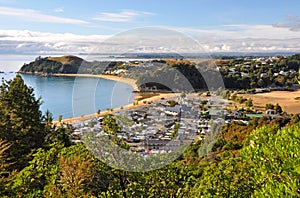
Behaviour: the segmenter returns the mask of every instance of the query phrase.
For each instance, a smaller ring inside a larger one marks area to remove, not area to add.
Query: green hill
[[[54,57],[48,57],[45,59],[59,62],[63,64],[81,64],[83,60],[82,58],[76,56],[68,55],[70,56]]]
[[[31,62],[28,64],[24,64],[21,68],[19,72],[24,73],[39,73],[43,74],[58,73],[69,74],[73,73],[77,73],[79,68],[82,64],[85,61],[81,58],[74,56],[63,56],[61,57],[47,57],[43,58],[39,57],[34,60],[36,61]]]

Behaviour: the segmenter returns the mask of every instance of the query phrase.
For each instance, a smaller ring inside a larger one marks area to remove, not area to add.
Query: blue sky
[[[74,39],[79,38],[84,40],[84,36],[89,37],[88,41],[91,42],[91,35],[113,35],[130,29],[151,26],[157,26],[171,28],[196,37],[213,38],[202,45],[206,45],[209,51],[238,51],[242,49],[246,51],[265,50],[285,50],[299,50],[300,46],[293,46],[293,42],[300,37],[299,33],[300,29],[300,5],[299,0],[287,0],[285,1],[273,0],[190,0],[180,1],[176,0],[172,1],[168,0],[113,0],[109,1],[105,0],[76,1],[66,0],[45,0],[41,1],[31,0],[0,0],[0,35],[2,39],[17,49],[23,49],[35,50],[32,45],[28,49],[28,42],[42,43],[46,47],[58,42],[60,37],[62,40],[65,38],[69,39],[67,45],[71,42],[69,34],[72,34]],[[263,46],[258,46],[262,39],[273,39],[265,49]],[[290,39],[290,43],[283,46],[283,39]],[[216,46],[216,40],[223,42],[224,46]],[[4,47],[0,45],[0,54]],[[46,40],[52,40],[52,42],[47,43]],[[237,43],[232,40],[239,39]],[[281,39],[279,43],[274,42]],[[252,39],[251,44],[249,39]]]
[[[112,34],[132,28],[146,26],[163,26],[197,28],[215,28],[219,26],[235,24],[264,25],[270,25],[289,21],[287,15],[300,15],[300,5],[298,0],[278,1],[274,0],[253,1],[247,0],[240,1],[236,0],[187,0],[183,1],[155,0],[114,0],[110,1],[96,0],[85,1],[57,0],[46,0],[42,1],[28,0],[0,0],[0,11],[1,29],[25,29],[35,31],[43,31],[60,33],[69,32],[79,34]],[[58,18],[52,22],[48,21],[47,19],[43,20],[47,15]],[[29,8],[34,13],[40,14],[37,19],[30,16]],[[63,21],[64,17],[72,20],[62,23],[59,19]],[[15,13],[18,12],[19,16]]]

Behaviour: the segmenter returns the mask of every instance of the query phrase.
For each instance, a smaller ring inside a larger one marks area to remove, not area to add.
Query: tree
[[[237,94],[235,92],[232,96],[231,94],[231,100],[232,100],[236,102],[238,98]]]
[[[109,114],[110,115],[105,115],[102,124],[103,122],[104,128],[103,126],[103,131],[110,135],[114,135],[120,132],[121,132],[121,126],[118,125],[120,124],[118,124],[116,119],[113,115]]]
[[[52,148],[50,147],[54,144],[61,144],[67,147],[72,145],[72,134],[71,136],[72,131],[72,127],[69,125],[66,126],[66,127],[61,124],[61,125],[57,127],[53,125],[52,120],[53,122],[53,118],[52,113],[51,113],[47,110],[44,116],[45,129],[46,131],[45,142],[44,147],[47,148]]]
[[[239,97],[237,98],[239,99],[237,99],[240,104],[242,104],[247,100],[241,96]]]
[[[6,163],[14,163],[10,165],[10,169],[21,169],[27,165],[27,163],[31,158],[29,154],[38,148],[43,146],[45,134],[45,128],[42,122],[42,114],[40,110],[41,100],[35,98],[32,88],[26,86],[23,80],[18,73],[13,80],[7,81],[2,81],[2,85],[0,87],[0,138],[12,145],[5,152],[9,159]]]
[[[191,188],[190,193],[188,197],[250,197],[254,190],[252,176],[247,170],[246,164],[242,163],[241,159],[230,158],[224,160],[218,164],[213,163],[204,170],[204,174],[199,179],[195,186]]]
[[[171,108],[172,107],[173,107],[178,104],[177,102],[173,100],[169,100],[168,102]]]
[[[60,122],[62,122],[63,116],[61,115],[59,115],[58,120]]]
[[[231,95],[229,90],[225,90],[224,92],[223,90],[222,97],[225,99],[230,99]]]
[[[69,127],[65,127],[62,125],[61,124],[58,128],[54,127],[49,130],[48,130],[47,134],[45,138],[45,146],[43,147],[50,147],[54,144],[60,144],[66,147],[68,147],[72,145],[72,134],[71,136],[72,129]]]
[[[5,151],[8,150],[11,145],[1,140],[0,141],[0,196],[4,196],[2,194],[5,190],[5,185],[8,179],[6,176],[7,174],[6,167],[9,165],[5,163],[6,160]]]
[[[48,110],[46,110],[44,117],[44,122],[46,127],[50,129],[52,127],[53,123],[53,114]]]
[[[263,87],[264,85],[264,80],[263,79],[259,79],[257,83],[258,87]]]
[[[101,112],[101,110],[99,108],[97,111],[97,115],[99,116]]]
[[[274,107],[274,111],[275,109],[277,113],[282,113],[283,111],[280,105],[277,103]]]
[[[299,158],[297,155],[300,149],[300,139],[298,138],[300,134],[300,126],[298,122],[297,124],[292,126],[283,128],[278,130],[278,127],[267,127],[265,126],[251,133],[246,142],[247,146],[241,150],[241,157],[247,165],[249,169],[248,171],[253,175],[253,178],[255,189],[253,197],[299,197],[300,195],[299,189],[300,179],[299,177],[300,173]]]
[[[286,81],[285,77],[283,76],[278,76],[275,80],[275,84],[280,86],[284,86],[284,85]]]
[[[96,163],[94,163],[94,157],[86,149],[82,144],[78,144],[70,147],[62,147],[62,145],[56,145],[48,150],[40,149],[33,155],[34,157],[29,166],[25,167],[15,178],[12,183],[12,188],[14,195],[13,197],[91,197],[91,183],[95,182],[94,177],[98,176],[96,172],[102,170],[92,170],[96,168]]]
[[[181,98],[185,98],[186,97],[186,93],[184,92],[183,91],[180,95]]]
[[[246,101],[246,106],[248,107],[252,107],[253,105],[253,100],[251,98]]]
[[[92,161],[89,159],[84,159],[84,158],[80,156],[74,155],[75,156],[67,157],[63,156],[59,158],[59,162],[61,171],[60,175],[59,182],[62,186],[62,188],[66,193],[68,197],[91,197],[91,195],[88,196],[88,192],[84,192],[88,189],[86,187],[89,181],[91,181],[92,173],[91,169],[92,165]]]
[[[274,109],[274,105],[272,104],[266,104],[265,107],[266,110],[270,109]]]

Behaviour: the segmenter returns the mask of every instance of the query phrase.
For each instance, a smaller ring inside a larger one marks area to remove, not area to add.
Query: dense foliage
[[[109,61],[96,61],[90,62],[86,61],[81,58],[74,56],[64,56],[60,57],[44,57],[46,58],[37,57],[35,61],[28,63],[30,64],[25,64],[21,67],[20,72],[25,73],[49,74],[75,74],[79,73],[84,74],[102,74],[104,71],[113,69],[123,64],[123,62]]]
[[[30,155],[36,149],[42,146],[44,142],[45,130],[42,121],[42,114],[39,108],[41,103],[40,99],[35,99],[33,89],[26,86],[20,75],[18,75],[13,80],[3,83],[0,87],[0,138],[10,144],[10,148],[4,152],[7,157],[7,163],[13,163],[8,167],[13,168],[22,169],[31,158]]]
[[[180,63],[175,63],[170,66],[168,65],[163,66],[160,70],[156,70],[150,73],[145,73],[139,77],[137,82],[143,91],[143,87],[148,88],[154,88],[158,90],[189,91],[200,90],[204,90],[208,88],[203,77],[195,66],[195,65],[189,63],[179,62]]]

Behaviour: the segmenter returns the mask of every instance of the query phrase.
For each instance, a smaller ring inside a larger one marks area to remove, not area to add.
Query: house
[[[235,68],[230,68],[229,70],[229,74],[235,74],[236,73]]]
[[[165,112],[167,115],[178,116],[180,113],[180,105],[176,105],[173,107],[166,107]]]
[[[269,110],[266,110],[266,114],[269,115],[273,115],[277,114],[276,110],[271,109],[267,109]]]
[[[209,111],[209,115],[214,116],[219,116],[223,114],[225,112],[223,110],[211,109],[209,110],[207,111]]]
[[[266,73],[261,73],[260,77],[267,77],[269,75]]]
[[[288,72],[282,71],[280,71],[279,74],[284,76],[288,75]]]
[[[181,110],[184,111],[190,112],[191,110],[192,109],[185,104],[182,104],[181,106]]]
[[[249,76],[249,74],[247,73],[241,72],[241,76],[244,77]]]

